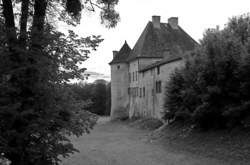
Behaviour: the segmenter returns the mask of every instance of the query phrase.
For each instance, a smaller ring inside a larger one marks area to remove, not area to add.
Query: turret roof
[[[131,49],[129,45],[128,45],[126,41],[125,41],[124,45],[122,47],[119,51],[115,56],[111,62],[109,64],[121,63],[126,62],[127,59],[131,51]]]

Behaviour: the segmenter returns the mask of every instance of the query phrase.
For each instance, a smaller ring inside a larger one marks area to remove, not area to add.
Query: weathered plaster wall
[[[139,78],[137,83],[136,84],[138,88],[139,94],[136,96],[131,96],[130,94],[130,117],[135,116],[148,117],[157,118],[161,118],[163,114],[162,113],[164,109],[163,104],[164,106],[164,99],[165,95],[164,94],[166,83],[169,79],[170,74],[177,68],[183,65],[183,61],[176,61],[171,63],[165,64],[160,66],[160,72],[158,75],[157,71],[157,67],[147,71],[139,73]],[[156,93],[156,83],[157,81],[161,81],[161,93]],[[143,88],[145,88],[145,94],[144,96]],[[131,84],[130,87],[132,87]],[[135,84],[134,82],[133,85]]]
[[[122,117],[128,116],[129,110],[129,106],[128,85],[128,65],[125,63],[120,63],[118,64],[112,64],[111,67],[111,81],[112,79],[111,86],[111,119],[114,119]]]
[[[129,88],[130,92],[129,97],[129,117],[137,116],[136,115],[135,113],[138,111],[138,100],[137,96],[138,92],[137,90],[139,82],[139,71],[138,73],[139,65],[139,61],[137,60],[135,60],[129,63],[129,76],[130,74]]]
[[[140,68],[147,66],[156,62],[160,60],[159,58],[144,58],[142,59],[138,59],[130,62],[129,65],[129,73],[131,77],[129,83],[129,88],[130,92],[129,99],[129,116],[131,117],[142,116],[142,107],[146,106],[145,105],[141,105],[141,102],[140,93],[142,89],[141,88],[142,78],[140,73],[139,72]],[[150,106],[151,107],[153,105],[148,104],[148,106]],[[150,99],[150,97],[147,98]],[[153,112],[148,112],[151,113]]]
[[[165,90],[166,84],[169,80],[171,74],[175,69],[180,67],[184,65],[184,61],[182,60],[178,60],[180,61],[177,61],[160,66],[160,74],[158,75],[156,74],[155,84],[157,80],[162,82],[162,87],[161,85],[162,91],[163,92],[156,94],[156,99],[154,100],[157,100],[155,105],[155,109],[157,110],[156,116],[157,118],[161,118],[163,114],[162,114],[164,111],[164,106],[163,108],[165,96]],[[155,69],[156,71],[156,68]]]
[[[151,69],[144,72],[139,72],[139,68],[143,65],[149,65],[159,60],[159,59],[138,59],[133,61],[128,64],[123,63],[117,64],[112,64],[111,69],[111,77],[112,81],[111,86],[111,94],[112,98],[111,111],[111,118],[114,119],[126,116],[132,117],[136,117],[161,118],[163,114],[164,108],[164,96],[165,88],[166,84],[169,79],[171,73],[177,68],[184,65],[183,60],[176,61],[159,66],[159,74],[156,67]],[[161,92],[156,93],[156,82],[161,80]]]

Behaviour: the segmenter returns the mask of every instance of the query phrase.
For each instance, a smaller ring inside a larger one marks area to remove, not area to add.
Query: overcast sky
[[[110,76],[110,67],[108,63],[113,59],[112,51],[120,49],[126,39],[131,48],[132,48],[145,27],[148,21],[150,21],[152,15],[157,15],[161,16],[161,22],[167,22],[168,18],[173,16],[179,18],[179,25],[192,37],[197,41],[202,38],[203,32],[208,28],[215,28],[218,24],[222,29],[230,17],[250,12],[250,0],[119,0],[119,4],[116,8],[120,14],[121,20],[115,29],[107,29],[102,25],[100,24],[100,20],[97,14],[84,13],[82,19],[81,24],[74,29],[75,32],[82,36],[90,35],[94,34],[101,35],[104,40],[96,52],[92,53],[89,58],[84,64],[88,71],[97,72],[100,77],[96,76],[93,78],[106,78]]]

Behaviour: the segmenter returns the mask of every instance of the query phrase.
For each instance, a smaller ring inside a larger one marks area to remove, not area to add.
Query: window
[[[143,87],[143,97],[145,97],[145,87]]]
[[[162,91],[162,88],[161,81],[159,81],[159,93],[163,92]]]
[[[136,82],[138,79],[138,71],[136,71]]]
[[[130,88],[130,95],[134,97],[135,95],[135,88]]]
[[[142,88],[140,88],[140,97],[142,97]]]
[[[157,69],[157,73],[159,76],[160,72],[160,66],[158,66]]]
[[[129,73],[129,83],[131,83],[131,73]]]
[[[132,88],[132,96],[135,97],[136,93],[135,92],[135,88]]]
[[[133,71],[133,82],[135,80],[134,77],[135,76]]]
[[[128,88],[128,95],[130,95],[130,88]]]
[[[118,71],[120,69],[120,65],[118,65],[117,67]]]
[[[156,93],[161,93],[161,81],[156,81]]]

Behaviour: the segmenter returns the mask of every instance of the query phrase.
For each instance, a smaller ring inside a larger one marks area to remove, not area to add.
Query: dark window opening
[[[120,69],[120,65],[119,66],[118,64],[117,69]]]
[[[162,90],[161,87],[162,89],[161,85],[162,87],[161,81],[156,81],[156,93],[161,93],[162,91]]]
[[[158,66],[157,69],[157,73],[159,76],[160,72],[160,66]]]

